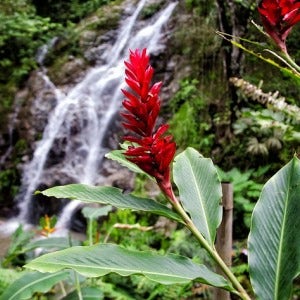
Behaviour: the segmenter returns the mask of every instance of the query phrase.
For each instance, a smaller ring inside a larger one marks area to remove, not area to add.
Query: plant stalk
[[[173,198],[171,202],[174,208],[182,217],[190,231],[191,231],[198,240],[200,244],[209,254],[216,263],[217,263],[233,286],[236,290],[241,299],[246,300],[252,300],[248,294],[239,282],[235,276],[219,255],[215,248],[209,245],[209,244],[203,236],[196,227],[179,202],[173,193]]]
[[[286,59],[292,66],[296,71],[299,76],[300,73],[300,67],[290,56],[286,51],[284,54],[284,55]]]
[[[76,288],[78,297],[79,300],[83,300],[83,298],[80,284],[78,276],[78,275],[74,270],[75,284]]]
[[[287,52],[282,51],[280,55],[275,52],[268,49],[265,49],[265,51],[270,53],[280,60],[281,61],[287,66],[288,66],[293,73],[297,76],[299,77],[300,75],[300,68],[295,62],[289,55]]]

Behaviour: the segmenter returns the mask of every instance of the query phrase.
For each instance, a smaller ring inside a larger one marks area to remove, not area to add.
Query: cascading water
[[[106,62],[90,70],[80,83],[75,86],[66,94],[53,85],[44,72],[40,72],[47,88],[51,88],[56,98],[56,106],[51,112],[41,140],[37,144],[32,160],[25,166],[22,181],[21,192],[18,197],[20,213],[18,217],[18,222],[29,222],[34,211],[34,206],[31,196],[41,183],[43,178],[51,173],[51,168],[48,164],[48,156],[58,151],[58,145],[64,149],[59,158],[59,183],[65,183],[64,176],[68,182],[94,184],[99,178],[99,173],[104,154],[108,151],[103,147],[104,137],[112,120],[120,108],[121,100],[121,89],[124,76],[123,64],[124,58],[128,53],[128,49],[147,48],[150,53],[160,47],[159,41],[163,27],[170,17],[177,2],[170,3],[147,22],[143,21],[146,25],[141,28],[137,18],[148,0],[141,0],[131,15],[123,21],[118,31],[118,36],[114,44],[101,55],[100,60]],[[59,217],[57,227],[67,227],[72,215],[80,203],[76,201],[70,201],[63,209]]]

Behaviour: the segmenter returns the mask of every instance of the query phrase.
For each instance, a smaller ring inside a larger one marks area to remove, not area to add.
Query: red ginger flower
[[[146,53],[146,49],[138,50],[130,51],[129,61],[125,61],[126,70],[125,71],[126,76],[125,80],[131,90],[132,91],[122,90],[126,98],[123,101],[123,105],[127,112],[120,113],[126,120],[123,126],[133,132],[136,136],[125,136],[124,139],[133,143],[125,153],[128,160],[134,163],[147,173],[155,178],[162,191],[171,199],[175,199],[170,180],[170,164],[174,157],[176,149],[176,145],[172,140],[172,136],[166,136],[165,133],[169,125],[161,125],[155,133],[154,128],[160,108],[159,92],[162,84],[161,82],[156,83],[150,87],[150,84],[153,76],[154,70],[149,63],[149,57]]]
[[[300,0],[262,0],[259,5],[258,10],[262,20],[262,22],[266,31],[269,35],[275,42],[283,52],[287,53],[286,44],[286,39],[291,30],[294,25],[300,21]]]
[[[169,179],[170,168],[169,166],[175,154],[176,146],[174,142],[172,142],[172,136],[164,136],[164,134],[168,128],[166,124],[159,127],[156,133],[149,137],[144,137],[140,139],[132,138],[127,137],[127,141],[128,140],[136,142],[139,146],[130,146],[126,152],[129,161],[133,162],[150,175],[156,178],[158,182],[160,182],[167,178]]]
[[[141,53],[137,48],[134,52],[130,51],[129,61],[125,62],[126,69],[125,72],[126,76],[125,80],[126,82],[133,92],[122,90],[126,98],[123,101],[123,106],[130,113],[122,113],[122,115],[127,121],[127,123],[123,123],[124,126],[139,135],[144,136],[148,136],[152,133],[160,108],[160,102],[158,94],[162,84],[161,82],[155,83],[150,89],[150,84],[153,76],[154,70],[150,64],[149,66],[149,57],[146,53],[146,49],[143,49]]]

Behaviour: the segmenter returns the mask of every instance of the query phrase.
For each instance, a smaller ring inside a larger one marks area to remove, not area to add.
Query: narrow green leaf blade
[[[122,193],[122,190],[114,187],[102,186],[90,186],[82,184],[69,184],[71,185],[58,186],[39,192],[46,196],[52,196],[58,198],[66,198],[80,201],[85,202],[105,204],[109,204],[122,209],[128,209],[146,211],[161,215],[166,217],[180,222],[182,221],[179,215],[171,210],[166,206],[159,203],[151,199],[137,197],[130,194],[126,194]]]
[[[191,260],[182,256],[172,255],[163,256],[154,252],[144,252],[129,250],[113,244],[98,244],[98,245],[82,247],[78,246],[41,256],[28,263],[25,267],[31,269],[43,272],[56,272],[68,268],[73,269],[84,276],[91,277],[98,277],[113,272],[117,273],[123,276],[128,276],[132,274],[140,274],[154,281],[164,284],[186,283],[197,278],[200,282],[229,290],[233,290],[226,280],[221,276],[212,272],[203,265],[196,264]]]
[[[300,170],[300,161],[295,157],[266,183],[253,212],[251,228],[249,238],[249,259],[250,275],[254,290],[259,299],[285,300],[290,298],[292,287],[292,281],[300,272]]]
[[[29,272],[24,272],[24,275],[11,284],[0,297],[0,300],[21,300],[32,299],[32,295],[37,292],[44,293],[48,291],[56,284],[60,281],[65,280],[69,275],[69,271],[64,271],[57,273],[51,273]]]
[[[175,159],[173,171],[174,180],[179,190],[179,194],[181,202],[184,208],[189,214],[193,222],[209,243],[213,246],[216,234],[216,230],[221,221],[222,215],[222,210],[220,205],[222,194],[221,184],[215,167],[210,159],[202,157],[194,148],[187,148],[184,152],[180,153]]]

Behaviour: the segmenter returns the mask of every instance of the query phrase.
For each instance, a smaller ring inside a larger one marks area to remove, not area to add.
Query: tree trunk
[[[232,125],[236,119],[236,112],[239,108],[238,99],[235,89],[229,82],[229,78],[234,76],[239,77],[243,74],[243,61],[244,55],[243,50],[234,46],[226,40],[223,40],[222,45],[222,54],[224,73],[224,77],[226,81],[226,91],[225,95],[222,95],[222,99],[218,108],[219,113],[224,112],[228,117],[227,123],[225,122],[226,126],[224,126],[224,121],[222,127],[217,130],[217,139],[223,140],[226,144],[231,137],[232,133]],[[249,1],[248,7],[235,0],[217,0],[218,21],[219,29],[222,32],[232,35],[237,39],[240,37],[244,37],[247,31],[253,11],[251,8],[255,2],[254,0]]]

